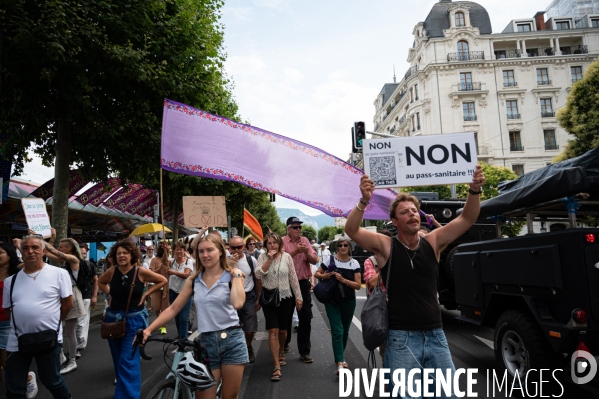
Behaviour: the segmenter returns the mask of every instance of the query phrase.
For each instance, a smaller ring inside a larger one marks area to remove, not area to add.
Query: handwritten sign
[[[474,133],[446,134],[364,140],[363,149],[365,173],[375,182],[377,188],[421,186],[454,184],[471,182],[477,161],[477,151]]]
[[[205,226],[214,227],[227,227],[227,222],[226,205],[224,196],[183,196],[183,205],[184,227],[201,227]]]
[[[44,200],[40,198],[22,198],[22,205],[29,228],[39,234],[46,238],[51,236],[51,226],[46,207],[46,204]]]

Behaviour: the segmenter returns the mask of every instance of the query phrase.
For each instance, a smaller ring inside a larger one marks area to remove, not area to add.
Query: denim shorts
[[[249,362],[248,352],[244,332],[240,327],[236,329],[202,333],[200,336],[201,343],[205,346],[210,362],[210,370],[220,369],[222,364],[244,364]],[[226,332],[226,338],[221,338],[222,332]]]
[[[0,321],[0,350],[5,350],[7,345],[8,338],[11,330],[10,321]]]

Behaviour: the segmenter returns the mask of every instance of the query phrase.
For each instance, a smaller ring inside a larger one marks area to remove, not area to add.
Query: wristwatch
[[[242,278],[244,276],[242,274],[238,273],[232,277],[234,278],[238,277]]]

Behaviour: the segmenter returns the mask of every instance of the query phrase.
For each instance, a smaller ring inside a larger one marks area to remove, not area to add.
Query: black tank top
[[[122,274],[118,267],[116,267],[110,284],[110,293],[112,298],[110,305],[111,310],[127,310],[127,302],[131,286],[131,282],[134,276],[135,270],[135,266],[126,274],[127,278],[125,280]],[[144,284],[140,281],[138,272],[132,294],[131,301],[129,308],[129,312],[138,311],[144,309],[144,304],[138,306],[139,303],[143,294]]]
[[[440,307],[437,300],[438,270],[439,265],[432,247],[425,239],[420,239],[420,247],[415,251],[407,250],[397,237],[392,237],[392,262],[390,274],[390,286],[387,282],[387,272],[389,265],[389,260],[381,272],[382,278],[387,288],[388,298],[389,330],[430,330],[442,327]],[[410,261],[412,257],[413,269]]]

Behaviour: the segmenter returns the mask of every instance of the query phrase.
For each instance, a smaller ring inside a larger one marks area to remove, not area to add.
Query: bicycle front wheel
[[[146,399],[170,399],[175,396],[175,392],[176,382],[175,378],[170,378],[160,382],[159,384],[154,387],[146,397]],[[182,397],[181,392],[178,397]]]

